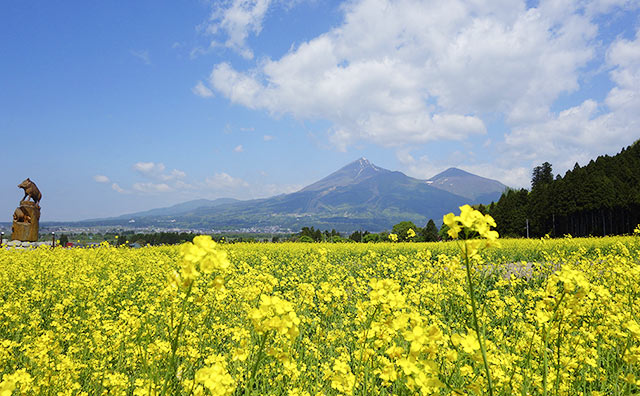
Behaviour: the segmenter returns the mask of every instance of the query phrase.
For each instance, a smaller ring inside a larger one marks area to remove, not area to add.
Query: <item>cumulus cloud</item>
[[[287,184],[283,185],[279,184],[264,184],[266,185],[256,186],[255,193],[256,197],[271,197],[276,195],[293,193],[298,191],[305,187],[304,185],[296,184]]]
[[[168,184],[164,183],[157,183],[146,182],[142,183],[133,183],[133,190],[143,193],[156,193],[169,192],[173,190]]]
[[[211,14],[209,22],[206,27],[206,32],[214,36],[211,46],[224,46],[237,52],[242,56],[247,59],[253,58],[253,51],[247,46],[246,41],[250,34],[259,34],[262,29],[262,24],[272,0],[230,0],[226,1],[215,2],[216,5]],[[225,41],[219,41],[221,39]]]
[[[186,173],[183,171],[175,169],[173,169],[170,173],[169,175],[165,175],[163,176],[164,180],[182,179],[182,178],[186,177]]]
[[[275,138],[271,135],[264,135],[263,138],[264,141],[270,141],[274,139]]]
[[[133,165],[133,169],[142,174],[147,175],[157,173],[164,171],[165,167],[163,163],[145,162],[138,162]]]
[[[624,146],[630,144],[640,129],[640,30],[634,40],[618,39],[612,44],[607,52],[607,66],[611,68],[610,79],[615,85],[608,93],[603,104],[589,98],[581,104],[553,114],[549,114],[547,118],[537,123],[516,128],[505,137],[506,149],[517,157],[529,160],[533,163],[548,161],[552,163],[556,172],[561,173],[573,167],[576,162],[583,164],[595,157],[605,153],[616,153]]]
[[[579,69],[594,57],[594,51],[590,44],[597,32],[597,26],[571,2],[541,1],[539,8],[527,9],[524,1],[477,1],[362,0],[345,3],[343,24],[292,49],[280,59],[265,59],[253,70],[241,72],[226,63],[216,64],[209,78],[209,85],[233,102],[250,108],[307,119],[324,119],[332,122],[331,141],[341,149],[358,141],[367,141],[387,146],[446,139],[463,139],[470,135],[486,133],[482,114],[504,113],[511,125],[525,124],[545,118],[553,101],[561,94],[578,90]]]
[[[94,181],[95,181],[99,183],[108,183],[110,180],[107,176],[103,175],[96,175],[93,177]]]
[[[221,173],[216,173],[211,177],[206,178],[205,183],[209,188],[225,190],[242,187],[248,187],[249,185],[247,182],[241,179],[232,177],[232,176],[224,172],[219,172]]]
[[[165,173],[165,166],[163,163],[145,162],[138,162],[133,165],[133,169],[140,174],[148,178],[157,180],[168,181],[180,179],[186,177],[186,173],[183,171],[177,169],[173,169],[170,173]]]
[[[630,10],[638,7],[637,0],[592,0],[594,1],[587,2],[585,6],[585,10],[588,15],[595,15],[612,11],[614,8],[618,7],[625,10]]]
[[[633,0],[542,0],[529,9],[524,0],[352,0],[342,4],[343,21],[325,33],[294,46],[281,58],[262,58],[252,69],[240,70],[228,63],[215,64],[207,81],[209,87],[234,103],[277,116],[287,114],[299,119],[330,121],[329,140],[341,150],[361,142],[400,147],[442,140],[465,140],[474,135],[487,134],[486,119],[504,119],[507,132],[503,142],[495,135],[483,140],[505,157],[493,162],[504,170],[505,183],[523,175],[526,168],[544,161],[559,161],[557,168],[621,147],[638,128],[638,62],[636,51],[638,40],[617,39],[602,58],[602,47],[609,44],[598,35],[602,14],[637,9],[640,3]],[[228,34],[227,46],[252,56],[246,41],[249,34],[259,34],[266,11],[275,1],[238,1],[226,2],[212,30]],[[603,103],[590,98],[577,106],[554,112],[551,107],[562,96],[579,92],[587,69],[603,61],[602,69],[610,68],[610,79],[615,85]],[[227,15],[236,15],[223,24]]]
[[[172,191],[171,187],[164,183],[155,184],[153,183],[134,183],[132,188],[136,191],[144,193],[155,192],[167,192]]]
[[[207,87],[204,85],[202,81],[198,81],[198,83],[192,88],[192,92],[196,95],[205,98],[209,98],[214,96],[212,90]]]
[[[241,145],[237,145],[234,149],[233,151],[237,153],[243,152],[244,150],[243,146]]]
[[[117,183],[113,183],[111,186],[113,190],[117,192],[122,194],[127,193],[129,192],[119,186]]]

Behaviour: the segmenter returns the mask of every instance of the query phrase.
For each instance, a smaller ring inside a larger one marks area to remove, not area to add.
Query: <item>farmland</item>
[[[36,249],[29,251],[0,250],[0,395],[132,395],[253,395],[486,394],[635,394],[640,388],[640,237],[626,237],[502,240],[499,246],[481,248],[476,255],[464,242],[349,244],[216,244],[206,237],[197,237],[192,244],[134,249],[104,245],[93,249]],[[469,295],[469,279],[474,287],[475,308]]]

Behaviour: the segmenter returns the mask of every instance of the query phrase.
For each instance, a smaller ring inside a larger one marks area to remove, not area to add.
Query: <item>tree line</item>
[[[330,231],[326,230],[322,231],[313,227],[303,227],[299,233],[293,235],[289,240],[299,242],[360,242],[364,243],[379,242],[384,242],[394,240],[390,238],[391,234],[395,235],[395,240],[407,242],[426,242],[437,241],[442,239],[437,227],[431,218],[423,228],[410,221],[403,221],[393,226],[391,232],[385,231],[378,233],[374,233],[364,230],[356,230],[347,236],[342,234],[334,229]]]
[[[631,234],[640,221],[640,140],[613,156],[601,156],[582,167],[576,163],[573,169],[566,172],[564,176],[558,175],[554,178],[551,164],[546,162],[532,170],[531,189],[507,190],[499,200],[484,209],[496,220],[497,229],[501,236],[527,237],[527,230],[532,238],[547,235],[554,237],[560,237],[568,234],[574,236],[597,236]]]

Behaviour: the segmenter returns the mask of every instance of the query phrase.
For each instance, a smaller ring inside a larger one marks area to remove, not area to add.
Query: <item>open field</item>
[[[357,244],[249,244],[215,245],[203,238],[181,247],[68,249],[0,250],[0,394],[52,395],[269,394],[277,395],[484,394],[490,389],[480,346],[475,332],[466,271],[457,243]],[[624,395],[640,393],[640,237],[547,240],[501,240],[502,246],[484,250],[469,263],[478,304],[478,316],[494,394]]]

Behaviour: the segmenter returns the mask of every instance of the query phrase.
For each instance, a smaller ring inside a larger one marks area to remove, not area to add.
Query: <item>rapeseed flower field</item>
[[[444,217],[454,242],[438,243],[318,244],[217,244],[204,235],[178,247],[117,248],[106,244],[94,249],[39,248],[29,251],[0,250],[0,396],[19,395],[469,395],[623,395],[640,393],[640,240],[637,236],[576,239],[498,240],[493,221],[464,206],[460,215]]]

